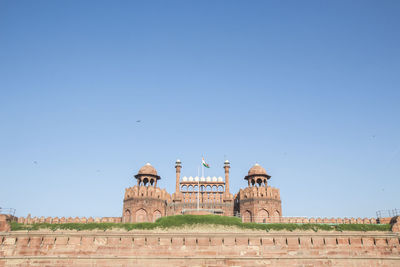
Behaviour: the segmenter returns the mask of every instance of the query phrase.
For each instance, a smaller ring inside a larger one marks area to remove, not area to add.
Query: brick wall
[[[400,236],[396,233],[389,232],[377,233],[335,233],[331,232],[319,233],[294,232],[288,233],[150,233],[111,232],[36,232],[18,232],[0,233],[0,266],[8,265],[19,266],[68,265],[91,266],[95,265],[104,266],[114,265],[125,266],[131,265],[142,266],[188,266],[192,265],[203,266],[222,266],[226,265],[249,266],[361,266],[369,267],[376,266],[400,266]]]

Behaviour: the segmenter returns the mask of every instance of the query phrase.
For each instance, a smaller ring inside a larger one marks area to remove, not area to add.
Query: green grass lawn
[[[69,223],[59,224],[39,223],[28,225],[12,222],[11,227],[12,231],[23,230],[37,230],[41,229],[60,230],[76,230],[80,231],[85,230],[100,230],[119,229],[134,230],[132,229],[145,230],[150,230],[158,228],[164,229],[173,228],[177,228],[186,226],[205,225],[209,225],[232,226],[243,229],[252,229],[269,231],[272,230],[285,230],[289,231],[302,230],[312,230],[316,232],[320,230],[329,231],[391,231],[391,225],[387,224],[304,224],[282,223],[263,224],[253,223],[242,223],[240,218],[232,217],[210,215],[177,215],[159,218],[155,223]],[[213,230],[211,226],[209,230]]]

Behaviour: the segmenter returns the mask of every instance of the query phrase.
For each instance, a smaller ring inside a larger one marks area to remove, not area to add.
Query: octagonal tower
[[[161,189],[157,187],[157,181],[161,179],[156,170],[150,163],[148,163],[142,167],[134,177],[137,179],[137,185],[126,189],[123,204],[123,214],[122,218],[123,222],[152,222],[161,217],[166,215],[166,209],[167,203],[171,200],[171,196],[167,193],[165,189]]]
[[[244,189],[240,189],[239,193],[235,197],[235,208],[241,215],[244,222],[267,222],[268,220],[273,221],[273,218],[281,217],[282,213],[280,195],[279,189],[271,187],[267,185],[268,181],[271,177],[262,166],[256,163],[248,172],[248,175],[244,179],[248,181],[248,187]]]

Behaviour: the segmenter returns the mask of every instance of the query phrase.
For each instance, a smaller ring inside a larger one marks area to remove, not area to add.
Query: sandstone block
[[[188,246],[194,246],[198,245],[196,243],[196,238],[194,237],[188,237],[184,239],[185,241],[185,245]]]
[[[222,238],[218,237],[211,237],[211,241],[210,242],[211,246],[221,246],[222,244]]]
[[[311,248],[312,246],[311,241],[311,237],[306,237],[302,236],[301,238],[300,236],[300,244],[301,248]]]
[[[234,237],[224,237],[223,240],[223,244],[226,246],[234,246],[236,244],[235,239]]]
[[[173,237],[172,240],[172,245],[175,246],[182,246],[183,244],[183,238],[181,237]]]
[[[210,238],[208,237],[198,237],[197,240],[197,244],[200,246],[209,246],[210,242]]]
[[[158,243],[162,246],[170,246],[172,242],[171,243],[171,238],[169,237],[161,237],[159,240],[160,243]]]
[[[144,246],[145,244],[145,238],[143,237],[135,237],[134,240],[134,246]]]
[[[57,236],[55,240],[55,244],[58,246],[59,245],[67,245],[68,241],[69,238],[66,236]]]

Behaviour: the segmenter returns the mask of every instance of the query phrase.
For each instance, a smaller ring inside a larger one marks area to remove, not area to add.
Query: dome
[[[213,182],[217,182],[217,177],[214,176],[212,179]]]
[[[209,175],[206,179],[207,182],[211,182],[211,177]]]
[[[142,167],[141,167],[138,173],[138,174],[149,175],[153,175],[157,176],[158,175],[156,169],[149,163],[145,163],[147,164]]]
[[[257,163],[248,171],[248,176],[253,175],[268,175],[265,169]]]
[[[193,181],[193,177],[191,175],[188,180],[191,181]]]
[[[185,176],[183,178],[184,183],[185,182],[189,179]]]
[[[218,182],[223,182],[223,178],[222,177],[218,177]]]
[[[201,182],[205,182],[205,178],[203,177],[201,177],[200,180]]]
[[[194,181],[198,182],[199,181],[199,177],[197,175],[194,179]]]

